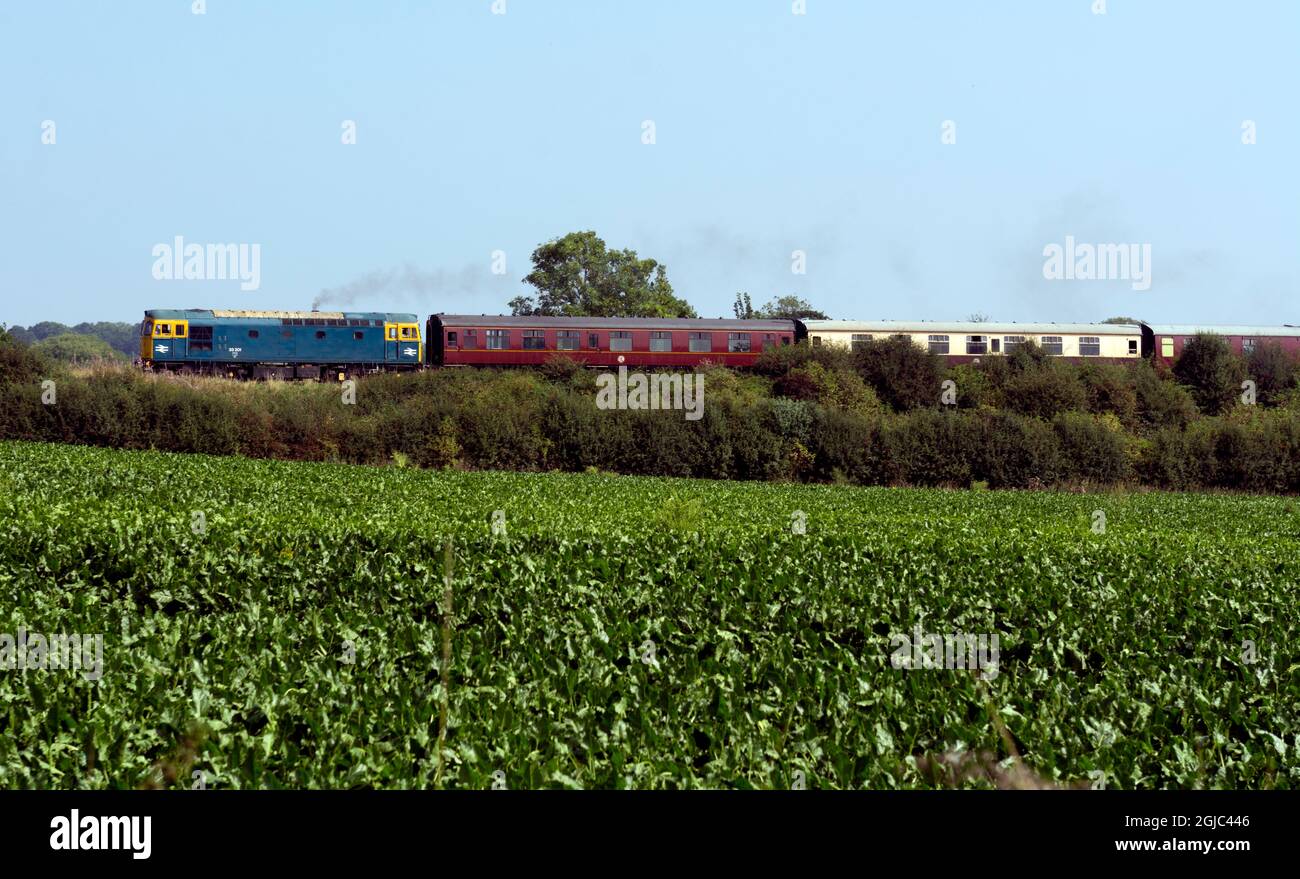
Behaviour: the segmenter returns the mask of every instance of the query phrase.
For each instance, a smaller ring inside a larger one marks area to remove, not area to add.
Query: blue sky
[[[1099,16],[1089,0],[850,2],[807,0],[807,14],[793,15],[790,0],[506,0],[506,15],[493,15],[491,0],[337,2],[209,0],[202,16],[185,0],[109,3],[41,1],[0,6],[0,322],[137,320],[145,307],[307,308],[322,290],[363,289],[351,308],[496,313],[521,292],[534,247],[581,228],[665,263],[673,287],[705,316],[729,315],[735,291],[747,290],[756,303],[794,292],[839,318],[957,319],[978,311],[1000,320],[1073,321],[1128,314],[1157,322],[1300,323],[1300,178],[1297,173],[1300,5],[1290,0],[1226,3],[1185,0],[1109,0]],[[1045,280],[1043,248],[1070,235],[1080,242],[1150,243],[1152,288],[1137,292],[1127,280]],[[187,242],[259,244],[260,289],[244,292],[237,280],[155,281],[153,247],[181,235]],[[356,144],[341,144],[343,120],[356,121]],[[505,251],[507,274],[491,274],[492,253]],[[792,251],[806,252],[806,274],[792,274]],[[1255,122],[1257,143],[1242,144],[1242,121]],[[945,119],[956,123],[956,144],[940,142]],[[44,120],[55,122],[55,144],[41,143]],[[655,144],[643,144],[643,121],[655,122]]]

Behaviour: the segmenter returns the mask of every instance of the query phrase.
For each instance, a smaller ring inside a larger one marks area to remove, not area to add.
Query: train
[[[1010,354],[1029,341],[1049,355],[1072,361],[1130,362],[1144,359],[1172,364],[1192,336],[1208,331],[1225,337],[1235,352],[1247,357],[1259,344],[1274,343],[1294,354],[1300,353],[1300,326],[1259,326],[973,322],[567,317],[431,314],[422,324],[416,314],[387,312],[266,311],[234,309],[150,309],[140,324],[140,364],[148,370],[221,375],[234,378],[342,380],[369,373],[413,371],[430,367],[540,365],[555,356],[566,356],[591,367],[684,368],[710,362],[739,367],[752,366],[765,349],[803,343],[854,348],[877,340],[900,336],[952,364]]]

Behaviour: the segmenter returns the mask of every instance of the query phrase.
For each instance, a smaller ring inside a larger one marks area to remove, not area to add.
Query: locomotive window
[[[930,353],[935,354],[941,354],[945,355],[949,353],[949,335],[928,335],[928,348]]]
[[[966,345],[966,352],[969,356],[971,354],[980,355],[986,353],[987,347],[987,340],[985,336],[979,335],[967,336]]]
[[[546,346],[545,343],[545,335],[543,330],[525,330],[523,333],[523,348],[526,350],[544,350]]]
[[[404,339],[409,339],[413,340],[417,338],[415,327],[401,327],[401,337]]]
[[[492,350],[506,350],[508,343],[508,330],[496,330],[490,329],[486,331],[487,335],[487,349]]]
[[[250,329],[248,332],[248,337],[251,339],[255,339],[259,338],[259,331],[255,329]]]
[[[588,347],[592,349],[599,349],[599,333],[590,333],[588,340]]]
[[[732,353],[747,353],[751,351],[750,334],[746,333],[728,333],[728,351]]]
[[[292,324],[295,326],[304,326],[304,319],[292,319]]]
[[[174,336],[178,338],[184,338],[186,334],[186,328],[185,324],[177,324],[175,328]]]
[[[212,349],[212,345],[211,341],[195,341],[191,338],[189,349],[190,353],[205,352],[210,352]]]
[[[860,350],[873,340],[872,334],[851,334],[851,350]]]
[[[293,334],[293,329],[284,329],[281,334],[282,338],[287,339],[292,338]]]
[[[689,335],[688,351],[693,352],[712,352],[712,334],[703,332],[692,332]]]
[[[388,339],[396,341],[397,337],[397,327],[389,327],[387,333]]]
[[[610,336],[610,351],[632,351],[632,335],[630,331],[611,331]]]
[[[652,352],[671,352],[672,348],[671,333],[666,331],[653,331],[650,333],[649,350]]]
[[[1080,337],[1080,356],[1100,356],[1100,341],[1099,337]]]
[[[577,350],[580,345],[581,335],[579,331],[559,330],[557,333],[557,350]]]
[[[1024,343],[1026,336],[1007,336],[1003,337],[1004,349],[1004,353],[1008,354],[1012,353]]]
[[[364,340],[364,331],[354,331],[353,336],[354,340]]]
[[[191,341],[207,341],[212,339],[213,334],[211,326],[196,326],[191,329],[190,335]]]
[[[155,335],[162,336],[169,336],[171,332],[170,324],[162,323],[156,325],[156,330]]]
[[[140,328],[140,335],[143,337],[148,337],[152,335],[153,329],[153,323],[150,321],[142,321]]]
[[[1063,355],[1063,339],[1059,336],[1043,336],[1041,341],[1044,353],[1048,355]]]
[[[319,330],[315,332],[315,338],[319,340],[326,338],[326,334],[323,330]]]

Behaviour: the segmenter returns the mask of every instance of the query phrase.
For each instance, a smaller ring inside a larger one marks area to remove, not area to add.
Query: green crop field
[[[0,634],[0,787],[123,788],[380,787],[889,788],[943,785],[1288,788],[1300,787],[1300,517],[1295,500],[1269,497],[872,489],[553,474],[470,473],[292,463],[0,443]],[[934,636],[981,636],[995,646],[975,668],[895,648],[900,639]],[[83,635],[80,667],[34,654],[32,635]],[[451,663],[442,667],[445,540],[453,541]],[[93,635],[102,635],[98,667],[86,657]],[[438,747],[443,693],[448,698],[444,747]]]

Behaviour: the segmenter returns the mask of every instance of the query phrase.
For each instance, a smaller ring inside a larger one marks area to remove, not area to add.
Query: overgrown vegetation
[[[1065,363],[1028,344],[1012,355],[945,369],[935,356],[892,338],[851,351],[828,347],[786,346],[765,353],[751,372],[706,367],[703,418],[689,421],[681,411],[605,411],[595,407],[595,374],[557,356],[541,370],[435,370],[417,375],[381,375],[359,381],[353,406],[332,384],[266,384],[142,375],[127,367],[69,370],[10,340],[0,340],[0,438],[70,442],[115,447],[375,464],[401,460],[415,467],[583,471],[591,468],[629,474],[889,485],[1027,487],[1138,484],[1179,489],[1216,487],[1265,492],[1300,492],[1300,412],[1293,362],[1282,351],[1257,352],[1251,363],[1261,365],[1257,405],[1244,405],[1224,389],[1249,371],[1214,352],[1195,361],[1211,367],[1180,370],[1190,386],[1147,364]],[[54,379],[57,403],[43,403],[45,379]],[[1202,414],[1197,398],[1221,414]]]

